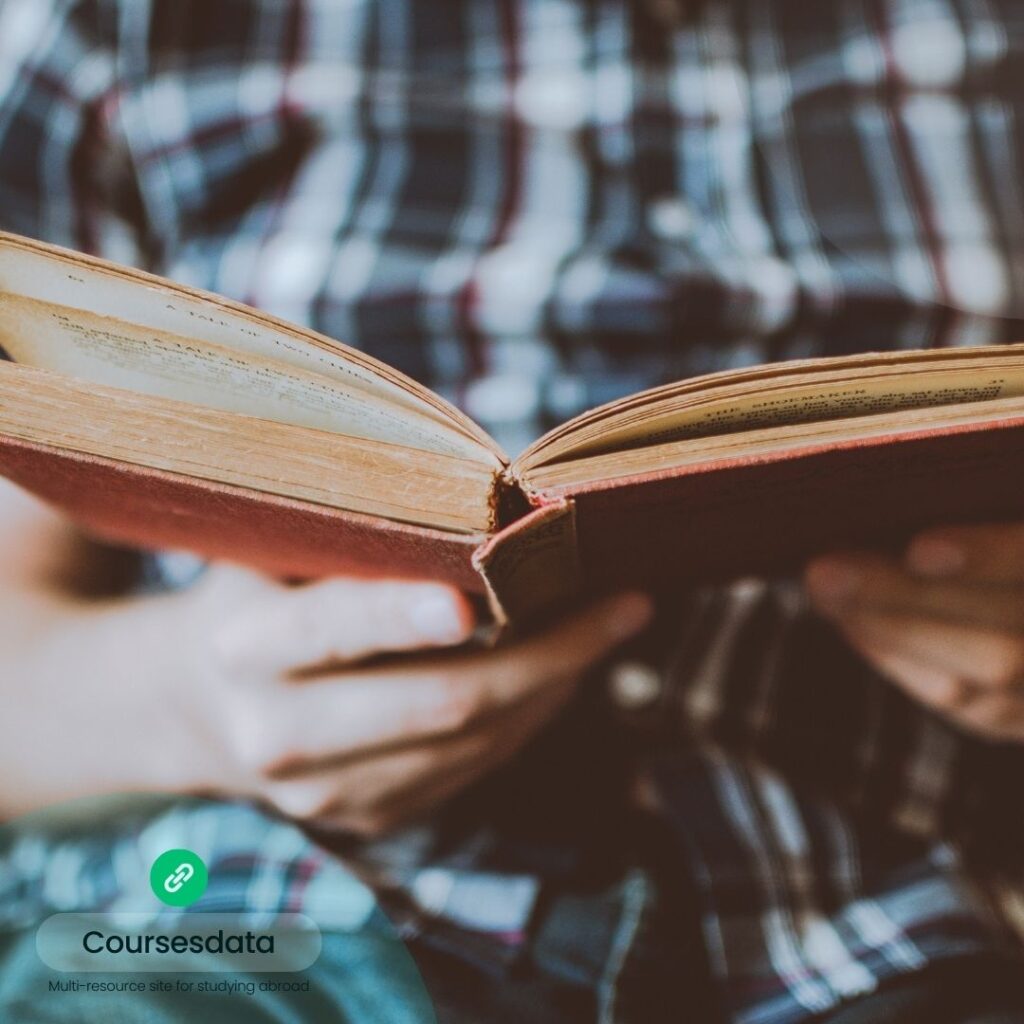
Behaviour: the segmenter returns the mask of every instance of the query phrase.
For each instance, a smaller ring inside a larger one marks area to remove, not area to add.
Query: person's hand
[[[851,645],[868,661],[907,692],[973,733],[995,740],[1024,742],[1024,524],[941,528],[927,531],[914,538],[901,561],[863,553],[846,553],[817,558],[808,568],[804,580],[816,609],[833,621]]]
[[[374,835],[423,814],[513,754],[565,704],[584,671],[645,624],[651,611],[649,599],[636,595],[606,600],[532,638],[494,649],[443,650],[464,643],[474,626],[470,605],[457,591],[435,584],[333,580],[293,588],[231,567],[213,567],[197,586],[179,594],[100,612],[81,612],[52,633],[61,639],[50,655],[62,658],[63,668],[51,673],[71,695],[57,715],[50,711],[43,729],[55,734],[44,772],[56,762],[61,779],[74,778],[85,788],[156,790],[257,797],[292,817]],[[371,663],[376,654],[408,655]]]

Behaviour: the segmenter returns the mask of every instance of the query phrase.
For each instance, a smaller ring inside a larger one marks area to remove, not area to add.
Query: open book
[[[901,352],[767,365],[680,381],[594,409],[545,435],[513,462],[465,415],[411,379],[349,347],[235,303],[119,266],[10,235],[0,235],[0,344],[10,361],[0,362],[0,473],[50,501],[100,537],[147,547],[188,549],[298,579],[338,573],[445,580],[489,597],[498,618],[519,619],[573,595],[624,586],[657,587],[796,569],[809,554],[836,547],[896,544],[922,525],[1024,516],[1024,346]]]

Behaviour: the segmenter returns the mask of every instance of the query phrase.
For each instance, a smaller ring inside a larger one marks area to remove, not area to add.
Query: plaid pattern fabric
[[[802,593],[792,584],[745,583],[728,592],[693,596],[684,618],[688,630],[665,670],[671,681],[649,726],[664,737],[645,767],[656,807],[674,823],[702,895],[707,946],[736,1022],[802,1021],[876,985],[878,981],[960,952],[1009,951],[1019,944],[1022,833],[1015,787],[1024,765],[1024,748],[970,742],[877,676],[807,609]],[[665,718],[693,737],[691,753],[681,754]]]
[[[771,359],[872,349],[990,343],[1020,339],[1024,284],[1024,5],[1010,0],[461,0],[131,0],[5,0],[0,6],[0,225],[127,261],[248,301],[363,347],[454,399],[514,453],[543,429],[593,404],[679,376]],[[949,952],[1001,948],[1015,906],[1024,832],[1017,789],[1024,752],[966,739],[876,677],[809,614],[792,585],[757,583],[685,596],[671,630],[679,643],[657,663],[664,683],[655,703],[623,714],[622,731],[635,739],[642,794],[679,831],[680,869],[693,872],[703,896],[706,942],[732,1018],[744,1024],[795,1024]],[[444,920],[449,897],[467,909],[450,917],[479,936],[489,929],[458,896],[495,857],[492,841],[471,843],[445,869],[428,867],[433,843],[408,844],[404,892],[427,870],[447,897],[420,908],[424,920]],[[507,909],[501,946],[528,917],[538,886],[489,874]]]

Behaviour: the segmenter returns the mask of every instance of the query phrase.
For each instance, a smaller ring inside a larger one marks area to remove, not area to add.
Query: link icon
[[[171,906],[182,907],[190,905],[200,899],[207,887],[208,875],[205,865],[195,852],[184,849],[171,849],[160,855],[153,864],[150,873],[150,881],[154,894],[164,903]]]

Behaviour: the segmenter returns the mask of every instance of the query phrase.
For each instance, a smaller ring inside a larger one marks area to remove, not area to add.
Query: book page
[[[488,454],[477,443],[417,409],[396,408],[361,387],[297,369],[285,363],[252,358],[231,349],[198,342],[190,338],[31,299],[0,293],[0,345],[14,361],[93,383],[281,423],[394,444],[440,454],[486,461]]]
[[[582,488],[611,484],[618,479],[660,474],[690,466],[709,466],[718,461],[755,458],[795,450],[880,438],[893,438],[920,431],[942,431],[1024,419],[1024,397],[1011,397],[1003,399],[879,414],[856,419],[834,419],[826,423],[777,426],[702,438],[671,441],[660,444],[597,454],[530,469],[518,478],[530,495],[550,500],[572,495]]]
[[[0,290],[54,305],[65,306],[182,337],[196,338],[260,359],[270,359],[374,394],[394,406],[414,410],[473,440],[496,455],[494,462],[501,462],[500,450],[481,428],[440,397],[395,370],[361,352],[297,326],[274,320],[260,311],[126,268],[0,232]]]
[[[342,436],[160,398],[150,398],[26,366],[0,361],[0,434],[9,438],[203,480],[441,530],[466,533],[486,533],[494,522],[489,499],[495,471],[477,461],[413,451],[406,447]]]
[[[740,432],[770,427],[843,419],[914,409],[992,400],[1024,395],[1024,370],[1023,366],[996,371],[972,368],[859,380],[831,386],[783,387],[733,400],[713,402],[665,419],[652,431],[644,433],[644,442],[656,443]]]
[[[1024,355],[1019,353],[1001,358],[990,356],[974,365],[962,360],[945,367],[923,365],[919,368],[877,368],[843,379],[821,374],[819,381],[805,375],[800,381],[784,378],[767,386],[752,384],[704,396],[700,391],[666,400],[662,407],[655,402],[617,412],[611,408],[603,420],[592,419],[577,432],[565,431],[556,443],[534,450],[535,457],[522,461],[523,466],[538,467],[564,460],[680,441],[714,437],[774,427],[826,422],[912,410],[1024,396]]]

